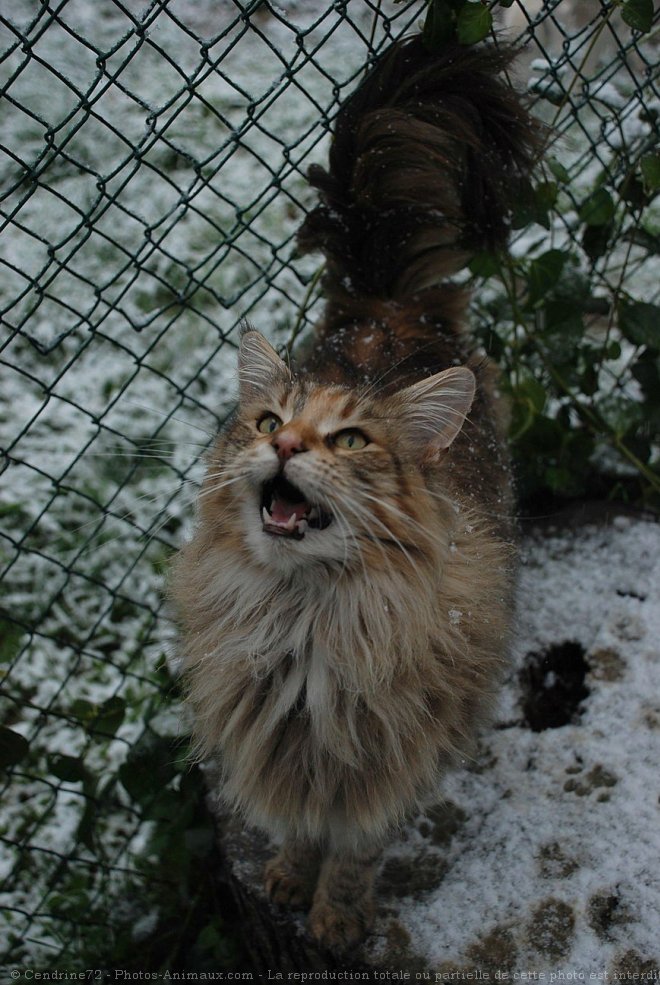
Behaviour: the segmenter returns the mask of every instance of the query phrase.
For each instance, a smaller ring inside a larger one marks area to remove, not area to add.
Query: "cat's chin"
[[[322,505],[310,501],[302,490],[280,474],[262,484],[260,503],[260,514],[263,533],[273,537],[281,537],[299,541],[304,539],[307,534],[325,530],[334,521],[332,516]]]

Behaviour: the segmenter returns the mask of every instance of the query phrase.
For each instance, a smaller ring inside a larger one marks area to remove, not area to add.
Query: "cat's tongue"
[[[270,511],[272,521],[276,523],[286,524],[293,515],[296,522],[304,516],[304,514],[310,510],[310,505],[304,501],[298,503],[294,503],[282,498],[274,497],[271,504]]]

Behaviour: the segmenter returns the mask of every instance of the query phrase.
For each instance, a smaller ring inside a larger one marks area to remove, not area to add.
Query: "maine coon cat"
[[[182,548],[172,572],[172,591],[180,617],[185,670],[199,755],[219,760],[223,801],[282,844],[265,873],[266,889],[275,902],[309,908],[308,929],[322,944],[341,950],[360,940],[371,922],[373,866],[384,840],[426,797],[439,797],[439,778],[465,751],[491,700],[506,651],[511,611],[510,484],[504,438],[505,418],[493,369],[465,332],[467,292],[448,281],[473,251],[499,247],[506,239],[511,195],[533,159],[536,129],[500,74],[511,55],[494,47],[450,47],[441,55],[428,53],[419,36],[395,43],[341,109],[336,122],[328,171],[313,167],[309,179],[320,191],[321,203],[305,220],[298,239],[302,248],[326,253],[326,311],[306,352],[293,370],[254,329],[243,332],[239,355],[239,407],[209,456],[194,538]]]

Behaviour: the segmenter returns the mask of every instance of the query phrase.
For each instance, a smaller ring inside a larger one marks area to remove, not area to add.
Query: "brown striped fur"
[[[430,56],[417,39],[395,44],[339,115],[328,175],[317,169],[312,176],[325,200],[302,227],[301,244],[327,252],[327,312],[297,370],[292,372],[257,332],[246,331],[240,348],[240,406],[209,457],[195,536],[178,555],[171,581],[183,631],[184,663],[199,755],[220,759],[223,800],[254,824],[282,840],[281,852],[267,866],[266,886],[275,902],[310,906],[309,929],[319,940],[339,950],[355,942],[370,925],[374,859],[381,843],[425,797],[438,797],[442,772],[466,752],[492,698],[506,652],[511,609],[510,487],[504,438],[506,424],[493,369],[472,347],[463,325],[466,294],[444,280],[481,235],[483,243],[502,242],[506,223],[506,184],[531,161],[533,129],[511,91],[493,76],[507,58],[491,49],[450,49],[444,57]],[[303,537],[275,536],[261,521],[262,492],[283,476],[330,521],[325,529],[307,529]],[[367,443],[353,451],[337,439],[347,428],[359,431]],[[265,415],[276,415],[273,433],[258,429]]]

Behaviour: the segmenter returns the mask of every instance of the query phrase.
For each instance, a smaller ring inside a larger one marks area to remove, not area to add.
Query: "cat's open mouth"
[[[332,522],[332,516],[317,504],[310,503],[300,489],[281,476],[276,476],[273,480],[266,482],[263,487],[261,502],[261,513],[264,532],[275,535],[292,537],[299,540],[303,538],[308,530],[323,530]]]

